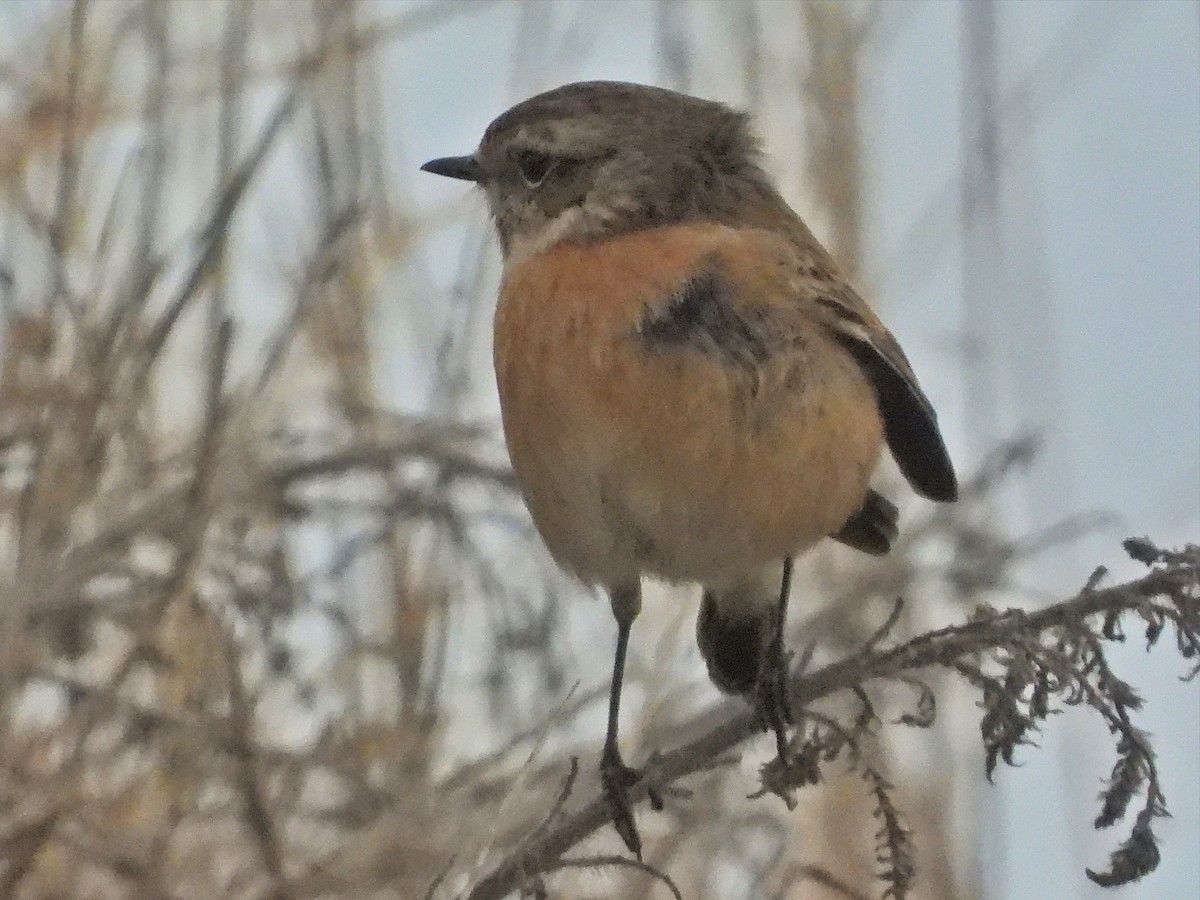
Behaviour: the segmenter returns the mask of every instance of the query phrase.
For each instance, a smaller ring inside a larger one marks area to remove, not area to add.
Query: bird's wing
[[[794,369],[793,339],[811,329],[821,329],[835,339],[860,366],[875,390],[887,442],[903,474],[920,494],[936,501],[953,501],[957,495],[957,480],[937,424],[937,418],[899,344],[874,313],[834,270],[831,261],[810,236],[805,242],[770,229],[714,227],[703,232],[706,251],[694,259],[692,272],[667,299],[645,308],[636,331],[645,343],[706,352],[730,366],[753,372],[759,380]]]
[[[865,302],[846,284],[834,278],[809,280],[804,292],[817,308],[819,320],[859,364],[875,388],[889,447],[900,469],[916,491],[932,500],[948,502],[957,498],[957,479],[938,426],[936,413],[922,390],[900,345]]]

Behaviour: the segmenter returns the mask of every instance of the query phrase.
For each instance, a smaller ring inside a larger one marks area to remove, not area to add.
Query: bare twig
[[[561,859],[544,871],[549,872],[567,869],[597,869],[606,867],[631,868],[648,874],[664,884],[677,900],[682,900],[682,895],[676,884],[666,873],[651,865],[633,858],[611,855]]]
[[[968,622],[924,634],[889,650],[872,650],[832,664],[791,681],[790,693],[797,721],[802,720],[805,706],[874,679],[890,679],[930,667],[954,667],[960,660],[1009,647],[1018,635],[1036,641],[1053,637],[1066,630],[1086,628],[1088,619],[1122,613],[1164,617],[1191,636],[1200,630],[1200,548],[1191,548],[1182,559],[1160,566],[1139,579],[1109,588],[1093,589],[1034,613],[1010,612],[983,614]],[[525,877],[551,866],[568,850],[610,820],[611,810],[602,796],[569,815],[539,840],[523,847],[518,857],[501,860],[471,891],[471,900],[497,900],[516,888]],[[659,789],[702,768],[710,759],[761,733],[755,714],[730,703],[728,718],[696,740],[656,757],[646,775],[630,792],[631,804],[647,799],[649,782]]]

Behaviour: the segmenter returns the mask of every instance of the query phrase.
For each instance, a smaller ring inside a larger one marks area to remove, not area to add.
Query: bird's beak
[[[483,169],[473,155],[467,156],[438,158],[430,161],[421,166],[421,170],[442,176],[479,183],[483,177]]]

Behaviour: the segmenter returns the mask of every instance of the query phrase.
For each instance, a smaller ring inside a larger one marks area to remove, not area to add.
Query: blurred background
[[[594,790],[614,627],[606,602],[559,574],[531,530],[505,461],[490,363],[490,319],[500,268],[482,200],[463,185],[417,172],[426,158],[470,152],[488,122],[515,101],[567,81],[598,78],[647,82],[728,102],[755,113],[772,173],[901,340],[934,403],[968,491],[954,510],[935,510],[902,491],[902,544],[884,561],[824,547],[800,563],[789,639],[827,661],[854,651],[905,596],[899,637],[962,620],[978,603],[1032,608],[1076,592],[1099,564],[1118,580],[1140,574],[1119,548],[1129,534],[1172,546],[1200,539],[1200,4],[1192,0],[877,2],[654,0],[255,0],[6,0],[0,13],[0,897],[450,897],[463,890],[551,808],[573,753],[582,756],[577,800]],[[1106,893],[1085,879],[1125,835],[1092,831],[1097,792],[1116,758],[1104,725],[1073,708],[986,784],[974,696],[934,672],[940,716],[932,730],[887,728],[870,752],[894,783],[917,842],[917,898],[1094,898]],[[832,772],[790,813],[774,798],[747,801],[770,742],[759,741],[737,763],[688,779],[693,796],[643,820],[648,860],[670,872],[689,899],[876,897],[870,800],[859,777]],[[1200,866],[1200,699],[1169,647],[1146,655],[1136,627],[1113,661],[1141,691],[1173,818],[1160,822],[1164,861],[1156,874],[1109,896],[1194,897]],[[695,734],[719,703],[695,651],[693,591],[656,587],[635,632],[624,736],[633,762]],[[553,897],[666,897],[645,875],[608,871],[563,872],[546,881]],[[620,849],[608,828],[586,844],[596,854]],[[887,694],[881,708],[899,716],[913,698]]]

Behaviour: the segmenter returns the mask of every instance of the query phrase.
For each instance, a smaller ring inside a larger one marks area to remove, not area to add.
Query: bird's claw
[[[777,624],[765,646],[759,670],[756,688],[756,705],[764,730],[774,731],[779,760],[786,768],[787,762],[787,727],[794,724],[789,691],[789,670],[791,654],[783,651],[782,636]]]
[[[627,766],[616,749],[606,747],[601,761],[600,772],[603,789],[611,810],[613,825],[627,847],[638,859],[642,862],[642,844],[629,796],[630,791],[643,777],[644,771]],[[663,802],[658,789],[647,784],[647,793],[653,809],[660,812],[663,808]]]

